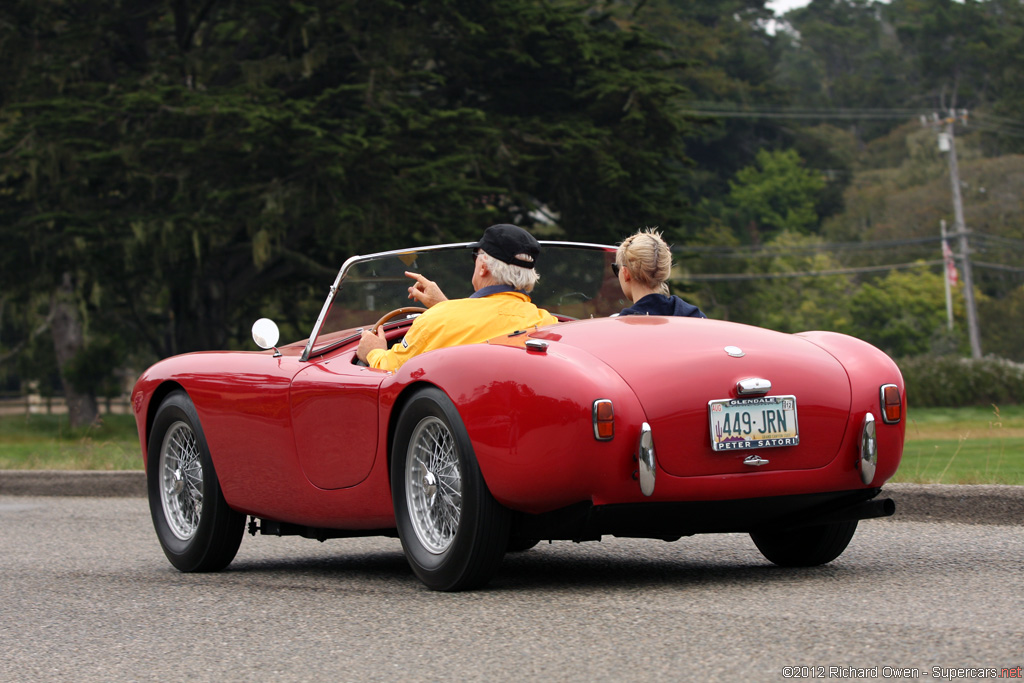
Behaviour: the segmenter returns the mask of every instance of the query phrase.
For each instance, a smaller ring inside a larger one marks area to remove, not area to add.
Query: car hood
[[[755,472],[743,459],[755,454],[768,461],[758,466],[756,471],[823,467],[837,456],[849,418],[852,389],[845,369],[831,354],[801,337],[733,323],[703,319],[651,316],[626,317],[565,323],[536,332],[531,336],[578,347],[615,370],[637,395],[652,429],[659,465],[667,472],[680,476]],[[709,412],[710,401],[738,398],[737,383],[754,377],[772,383],[767,396],[793,395],[796,401],[800,443],[795,446],[713,451]]]

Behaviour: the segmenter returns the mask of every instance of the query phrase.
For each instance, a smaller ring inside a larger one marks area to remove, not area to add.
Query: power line
[[[808,108],[766,105],[758,105],[754,108],[744,108],[740,105],[734,105],[712,102],[692,102],[679,110],[681,114],[698,117],[725,118],[774,119],[893,120],[929,118],[932,112],[928,110],[905,108]],[[990,114],[972,113],[969,122],[965,122],[969,128],[976,128],[983,131],[1013,137],[1024,137],[1024,121]]]
[[[941,259],[916,261],[912,263],[904,263],[810,271],[799,271],[775,273],[733,273],[711,274],[689,274],[681,276],[670,277],[669,280],[675,282],[718,282],[781,279],[806,278],[841,275],[850,275],[898,270],[903,270],[940,265],[944,267],[945,261]],[[982,269],[995,270],[1020,274],[1024,274],[1024,268],[986,262],[972,261],[972,265]]]
[[[972,266],[984,269],[996,270],[1015,273],[1024,273],[1024,268],[987,262],[981,262],[972,260]]]
[[[971,121],[980,118],[987,118],[999,123],[1008,124],[1014,126],[1024,126],[1024,121],[1019,120],[988,113],[983,113],[975,112],[971,114]]]
[[[1024,132],[1024,121],[1017,120],[1005,117],[983,113],[972,113],[970,120],[972,122],[984,123],[985,125],[1009,128],[1010,129],[1018,129]]]
[[[755,118],[768,119],[772,118],[785,119],[865,119],[896,120],[912,118],[920,113],[914,112],[910,114],[874,112],[859,112],[851,111],[847,112],[823,110],[819,111],[805,111],[775,112],[695,109],[683,109],[679,112],[684,115],[720,118]]]
[[[709,255],[718,258],[771,258],[811,253],[829,253],[834,255],[852,251],[864,251],[889,250],[899,247],[926,246],[932,245],[943,240],[939,235],[895,240],[847,242],[828,242],[795,246],[755,245],[723,246],[706,245],[672,246],[672,252],[680,254],[696,254]],[[1018,249],[1024,249],[1024,239],[1011,238],[977,232],[970,232],[971,238],[985,242],[994,242]],[[954,232],[947,236],[953,238],[960,236]]]
[[[1024,248],[1024,239],[1012,238],[976,232],[971,232],[970,234],[973,239],[979,239],[983,241],[995,242],[1010,246],[1014,246],[1018,248]]]
[[[789,105],[775,105],[763,103],[753,103],[753,104],[695,100],[686,103],[691,107],[695,109],[721,111],[742,111],[756,113],[793,113],[802,114],[869,115],[931,116],[933,110],[928,108],[863,107],[805,107]]]
[[[696,274],[670,278],[671,281],[704,281],[708,282],[723,281],[737,281],[771,279],[783,279],[807,277],[817,277],[835,275],[845,275],[908,269],[945,264],[943,259],[923,261],[908,263],[833,269],[817,271],[799,271],[779,273]]]
[[[940,241],[942,237],[921,237],[896,240],[822,243],[810,245],[792,246],[780,246],[746,245],[733,247],[711,246],[695,246],[673,247],[673,252],[710,254],[725,258],[774,257],[801,253],[820,252],[858,251],[888,249],[899,246],[909,246],[936,243]]]
[[[1010,137],[1024,137],[1024,130],[1019,130],[1008,128],[1004,126],[981,123],[972,123],[969,127],[986,132],[993,133]]]

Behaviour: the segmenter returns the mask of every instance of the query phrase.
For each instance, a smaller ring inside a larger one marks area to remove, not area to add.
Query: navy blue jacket
[[[661,294],[650,294],[643,297],[631,306],[622,310],[618,315],[622,316],[631,315],[658,315],[706,318],[706,315],[695,306],[686,302],[677,296],[668,296]]]

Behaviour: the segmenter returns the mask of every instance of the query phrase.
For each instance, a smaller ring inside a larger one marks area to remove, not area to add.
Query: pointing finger
[[[424,276],[420,274],[412,272],[406,271],[405,274],[408,277],[414,279],[421,285],[426,286],[430,281]]]

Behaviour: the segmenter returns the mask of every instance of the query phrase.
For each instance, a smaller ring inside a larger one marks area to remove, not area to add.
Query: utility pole
[[[941,241],[941,248],[943,259],[943,277],[946,305],[948,330],[952,333],[953,327],[953,309],[951,293],[951,281],[953,273],[950,268],[954,268],[952,257],[952,253],[948,245],[947,238],[946,223],[945,219],[940,219]]]
[[[954,123],[958,112],[951,110],[945,121],[944,141],[940,138],[940,150],[948,143],[949,163],[952,195],[954,207],[954,234],[959,240],[961,268],[963,274],[968,332],[972,358],[980,359],[982,355],[974,292],[967,230],[964,218],[960,182],[954,133]],[[960,110],[959,115],[966,119],[966,110]]]

